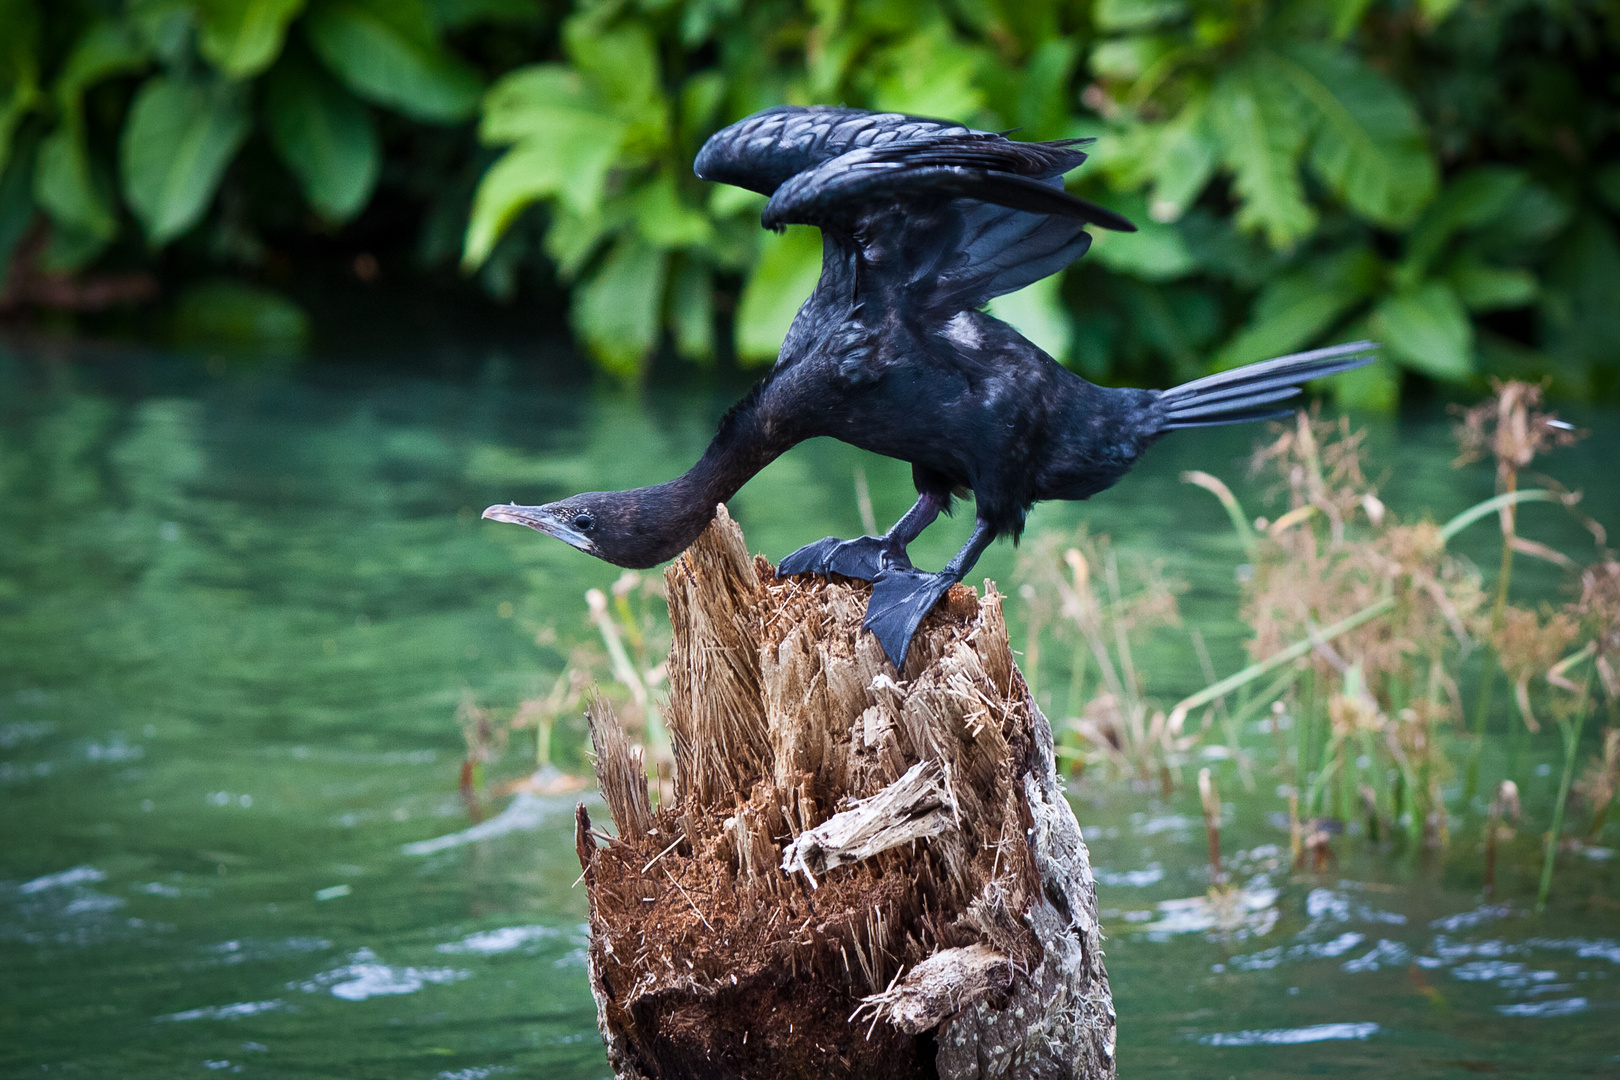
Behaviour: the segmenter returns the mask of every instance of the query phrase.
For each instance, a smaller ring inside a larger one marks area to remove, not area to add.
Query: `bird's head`
[[[556,538],[584,552],[618,566],[637,569],[650,568],[682,551],[696,534],[677,527],[673,517],[648,497],[656,488],[617,492],[590,492],[540,506],[498,504],[485,509],[483,518],[523,525]]]

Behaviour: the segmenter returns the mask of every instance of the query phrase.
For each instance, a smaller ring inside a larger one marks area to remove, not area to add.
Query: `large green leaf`
[[[1313,169],[1349,207],[1373,221],[1386,226],[1407,225],[1434,196],[1439,174],[1415,108],[1394,84],[1345,51],[1330,46],[1297,44],[1273,63],[1315,115],[1310,160]]]
[[[315,0],[303,22],[312,45],[329,68],[357,95],[425,122],[447,123],[466,119],[476,110],[483,85],[476,71],[446,51],[437,40],[430,15],[420,0]]]
[[[564,32],[568,52],[573,64],[589,81],[609,108],[624,116],[652,109],[661,111],[666,107],[660,85],[661,67],[657,46],[647,24],[629,21],[610,28],[601,26],[596,18],[583,17],[570,20]]]
[[[1099,75],[1106,79],[1134,81],[1164,61],[1179,48],[1176,37],[1166,34],[1133,36],[1103,41],[1095,46],[1091,55],[1091,68]]]
[[[742,292],[736,312],[735,337],[737,355],[746,362],[756,363],[774,360],[799,309],[812,292],[820,276],[822,245],[819,231],[807,226],[789,226],[782,234],[768,233],[763,240],[760,255]]]
[[[1465,254],[1453,264],[1445,276],[1465,306],[1472,311],[1485,311],[1526,306],[1536,298],[1538,285],[1534,275],[1523,269],[1491,266],[1474,257]]]
[[[1061,289],[1064,274],[1060,272],[1035,282],[1025,288],[992,299],[988,306],[990,313],[1014,327],[1020,334],[1060,362],[1067,363],[1072,356],[1074,343],[1073,318],[1063,303]]]
[[[288,25],[305,5],[306,0],[199,0],[197,7],[199,26],[198,49],[214,66],[233,78],[249,78],[267,70],[280,54]]]
[[[1096,26],[1103,30],[1135,30],[1159,24],[1184,15],[1188,6],[1185,0],[1096,0],[1093,9],[1093,19]]]
[[[1374,332],[1402,365],[1441,380],[1460,380],[1473,373],[1473,329],[1462,303],[1449,285],[1438,281],[1429,281],[1417,287],[1386,298],[1375,309],[1372,324]]]
[[[11,255],[16,245],[26,233],[35,216],[32,183],[37,150],[37,139],[25,135],[14,143],[8,162],[0,169],[0,269],[8,266]]]
[[[266,81],[265,104],[269,137],[281,160],[297,178],[310,204],[327,220],[345,221],[366,205],[375,184],[381,161],[378,133],[366,107],[312,64],[299,63],[290,57],[271,72]]]
[[[34,195],[36,203],[58,224],[103,241],[111,239],[117,232],[117,220],[106,192],[94,174],[81,122],[71,113],[41,144],[34,174]]]
[[[60,116],[59,124],[41,144],[34,175],[35,202],[49,214],[63,235],[78,238],[68,246],[77,251],[95,247],[97,251],[117,234],[117,218],[104,180],[95,173],[87,143],[83,113],[83,96],[89,88],[107,78],[141,68],[147,61],[146,49],[122,21],[97,18],[79,35],[61,66],[52,90]]]
[[[1212,89],[1210,108],[1212,124],[1222,144],[1222,157],[1232,172],[1241,204],[1237,218],[1240,228],[1261,230],[1275,248],[1289,247],[1313,230],[1316,214],[1306,202],[1298,165],[1308,132],[1294,95],[1280,82],[1273,64],[1252,60],[1237,65],[1221,75]]]
[[[628,22],[612,27],[601,26],[601,19],[590,15],[573,18],[565,25],[564,34],[569,57],[588,85],[594,101],[625,125],[623,151],[637,160],[650,163],[668,145],[670,104],[662,90],[661,64],[656,43],[645,23]]]
[[[871,90],[871,102],[877,108],[930,116],[970,118],[984,106],[984,96],[977,84],[978,69],[990,61],[976,48],[966,46],[955,37],[948,24],[940,20],[922,31],[906,37],[872,61],[872,68],[881,72]]]
[[[706,215],[683,202],[675,176],[664,173],[650,183],[643,186],[636,196],[636,217],[638,232],[655,246],[666,249],[691,248],[705,245],[712,239],[714,231]]]
[[[621,238],[595,273],[574,289],[571,315],[575,329],[602,367],[610,373],[626,381],[639,377],[658,342],[667,256],[633,235]]]
[[[174,330],[177,339],[186,344],[274,351],[296,351],[303,343],[308,331],[308,317],[296,304],[280,294],[255,286],[231,280],[216,280],[191,285],[182,292],[176,306]]]
[[[1222,349],[1215,366],[1224,369],[1292,352],[1311,344],[1371,294],[1380,280],[1380,267],[1377,258],[1365,248],[1352,248],[1272,280],[1259,296],[1248,324]]]
[[[165,65],[181,70],[189,69],[192,61],[192,49],[195,36],[195,6],[188,0],[128,0],[123,6],[128,23],[146,50]]]
[[[1152,170],[1154,177],[1153,198],[1148,209],[1151,220],[1162,223],[1178,220],[1206,186],[1218,162],[1218,149],[1203,100],[1188,105],[1175,119],[1161,127],[1156,143]]]
[[[565,281],[573,280],[596,250],[604,236],[610,231],[607,216],[599,210],[577,212],[565,202],[559,201],[553,204],[550,224],[546,231],[543,244],[546,254],[555,264],[558,276]]]
[[[565,274],[588,254],[601,230],[598,215],[608,173],[618,161],[632,125],[605,110],[581,76],[561,65],[545,64],[521,68],[498,81],[486,96],[479,134],[485,142],[518,143],[487,171],[478,187],[464,247],[464,266],[481,266],[515,216],[534,201],[556,197],[566,209],[553,223],[547,245],[567,252]]]
[[[589,123],[560,122],[550,138],[529,138],[515,146],[495,162],[480,181],[475,197],[464,247],[463,264],[469,268],[481,265],[517,214],[536,200],[557,197],[579,217],[591,217],[598,207],[607,174],[614,163],[624,128],[615,131],[612,121]]]
[[[707,266],[689,257],[683,258],[671,286],[669,301],[669,315],[677,349],[683,357],[705,363],[714,359],[714,313],[712,274]]]
[[[1510,208],[1529,180],[1523,171],[1502,166],[1484,166],[1468,170],[1452,180],[1426,210],[1409,234],[1406,251],[1400,270],[1404,279],[1414,283],[1426,274],[1449,240],[1460,231],[1483,227],[1501,218]]]
[[[512,71],[493,85],[484,98],[479,129],[480,140],[492,144],[512,143],[526,138],[555,139],[560,130],[606,123],[623,126],[600,105],[580,74],[562,64],[538,64]]]
[[[94,85],[113,76],[141,69],[149,59],[146,48],[126,22],[113,19],[100,19],[91,23],[75,42],[59,71],[53,91],[60,109],[65,113],[78,112],[85,91]]]
[[[1184,276],[1198,267],[1179,231],[1172,225],[1160,223],[1149,214],[1146,200],[1139,196],[1106,200],[1109,207],[1137,224],[1138,231],[1128,234],[1095,229],[1089,256],[1116,271],[1149,281],[1165,281]]]
[[[155,76],[143,84],[132,106],[121,137],[120,154],[121,177],[125,196],[154,246],[163,245],[195,224],[206,210],[229,162],[250,130],[244,88],[234,84]]]
[[[1018,90],[1016,118],[1022,129],[1020,139],[1049,139],[1068,134],[1070,119],[1068,108],[1068,93],[1079,52],[1077,40],[1073,37],[1048,39],[1034,50],[1023,67],[1023,77]]]
[[[0,0],[0,171],[4,170],[15,131],[23,116],[33,107],[38,96],[38,18],[32,0]]]

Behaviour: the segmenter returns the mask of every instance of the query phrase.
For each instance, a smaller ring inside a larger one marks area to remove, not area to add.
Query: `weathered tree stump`
[[[653,811],[642,764],[604,703],[591,709],[597,770],[619,837],[601,845],[581,804],[576,839],[590,900],[589,976],[611,1065],[621,1080],[690,1078],[1114,1077],[1115,1028],[1087,850],[1056,776],[1051,732],[1012,660],[1000,600],[989,582],[983,600],[961,585],[924,621],[901,674],[860,626],[870,586],[860,582],[778,577],[764,558],[749,559],[740,531],[722,507],[714,524],[666,573],[674,637],[667,718],[676,760],[674,803]]]

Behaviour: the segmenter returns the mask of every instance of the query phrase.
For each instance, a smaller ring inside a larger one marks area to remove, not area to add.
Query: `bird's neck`
[[[742,486],[788,447],[776,445],[759,419],[756,392],[735,407],[722,419],[719,431],[699,461],[684,474],[668,482],[635,492],[643,520],[648,521],[658,533],[659,550],[655,562],[677,556],[695,541],[713,518],[717,504],[730,500]]]

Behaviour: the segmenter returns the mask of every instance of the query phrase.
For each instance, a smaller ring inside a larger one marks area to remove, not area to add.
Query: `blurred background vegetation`
[[[757,196],[696,181],[690,159],[715,129],[768,104],[830,102],[948,117],[1030,139],[1096,136],[1093,159],[1069,178],[1075,190],[1131,215],[1142,232],[1105,237],[1070,271],[998,301],[996,312],[1093,379],[1160,383],[1311,344],[1367,334],[1386,343],[1386,359],[1340,388],[1348,403],[1389,408],[1406,392],[1501,377],[1550,378],[1553,394],[1605,401],[1620,395],[1620,8],[1608,0],[124,0],[0,0],[0,319],[74,332],[298,350],[369,291],[489,319],[503,305],[541,328],[568,329],[598,368],[619,379],[768,363],[820,264],[814,232],[762,233]]]

